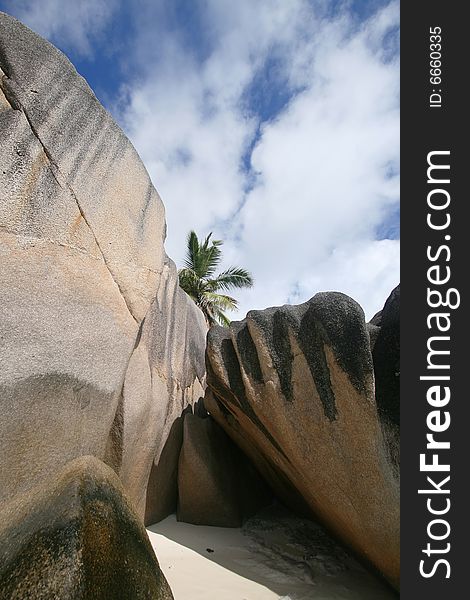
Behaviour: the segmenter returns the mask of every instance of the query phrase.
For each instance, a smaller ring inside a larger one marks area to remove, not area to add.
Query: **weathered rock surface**
[[[178,287],[176,268],[164,253],[165,222],[163,205],[133,147],[62,52],[12,18],[0,12],[0,346],[0,454],[3,458],[0,479],[0,504],[51,476],[73,458],[89,454],[106,461],[119,475],[139,515],[144,515],[148,479],[153,465],[156,474],[153,483],[162,490],[155,513],[167,510],[176,497],[175,481],[165,481],[166,474],[176,469],[179,451],[163,470],[157,470],[172,424],[185,408],[203,394],[205,374],[204,356],[206,327],[203,315]]]
[[[273,504],[246,521],[243,527],[243,532],[250,540],[250,550],[262,554],[262,563],[266,570],[271,566],[276,572],[270,577],[278,582],[286,581],[285,597],[306,600],[373,600],[397,600],[397,596],[391,588],[382,581],[367,572],[338,541],[333,539],[329,533],[315,520],[297,517],[281,505]],[[303,591],[296,587],[294,580],[305,585]]]
[[[376,398],[378,409],[382,419],[398,427],[400,423],[400,399],[399,395],[400,383],[400,288],[399,284],[391,293],[384,306],[383,310],[378,313],[371,322],[379,328],[373,350],[373,355],[376,389]]]
[[[369,325],[376,330],[372,353],[373,357],[377,406],[384,433],[387,440],[390,457],[398,472],[400,460],[400,286],[398,285],[391,293],[384,306],[383,310],[376,314]]]
[[[178,469],[178,520],[193,524],[223,527],[240,527],[245,519],[270,502],[271,496],[266,486],[258,474],[249,463],[246,458],[217,423],[210,417],[203,418],[193,414],[188,414],[184,417],[183,432],[183,440]]]
[[[298,512],[303,509],[315,515],[363,558],[370,562],[394,585],[398,585],[399,569],[399,482],[389,454],[374,396],[374,374],[370,343],[362,309],[350,297],[337,293],[321,293],[304,304],[249,312],[245,321],[231,324],[230,329],[212,328],[208,336],[207,361],[209,392],[205,400],[206,407],[212,416],[253,461],[279,498]]]
[[[171,600],[173,596],[156,558],[143,526],[126,499],[120,481],[111,469],[94,457],[82,457],[66,465],[55,478],[47,481],[3,506],[0,512],[0,600],[21,600],[31,598],[38,600],[120,600]]]

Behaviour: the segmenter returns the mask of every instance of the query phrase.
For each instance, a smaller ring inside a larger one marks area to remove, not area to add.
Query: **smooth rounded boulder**
[[[26,600],[30,598],[37,600],[117,600],[172,600],[173,596],[156,558],[145,530],[126,497],[121,483],[113,471],[95,457],[82,457],[66,465],[55,478],[33,488],[26,494],[3,506],[0,512],[0,600]]]

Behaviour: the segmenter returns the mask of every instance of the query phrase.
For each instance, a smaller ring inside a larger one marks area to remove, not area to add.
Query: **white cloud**
[[[397,170],[399,149],[398,76],[397,64],[383,64],[379,53],[371,50],[368,41],[378,35],[377,28],[385,21],[382,16],[351,37],[344,21],[324,25],[315,43],[314,57],[307,69],[304,65],[303,81],[306,89],[295,98],[275,122],[267,125],[253,155],[253,166],[260,175],[260,183],[249,195],[239,219],[243,229],[243,243],[240,247],[239,260],[250,266],[257,276],[259,290],[279,291],[270,303],[286,302],[286,291],[296,286],[301,290],[299,300],[304,300],[320,289],[339,289],[359,299],[369,317],[379,308],[390,290],[398,281],[398,252],[377,243],[374,238],[376,229],[392,206],[398,202],[398,177],[389,175]],[[374,257],[382,259],[388,270],[388,276],[374,277]],[[260,293],[260,298],[251,295],[243,301],[243,313],[251,303],[266,303],[268,298]]]
[[[132,13],[134,36],[122,67],[129,77],[113,110],[139,151],[166,206],[168,226],[167,253],[181,265],[187,232],[193,228],[202,236],[213,230],[215,237],[225,239],[225,265],[240,264],[253,272],[256,287],[238,294],[240,301],[239,319],[250,309],[307,300],[317,291],[335,289],[349,294],[360,302],[369,318],[378,310],[399,279],[399,242],[388,240],[376,241],[376,231],[398,203],[399,118],[398,107],[399,62],[390,60],[390,30],[398,26],[398,2],[392,2],[361,25],[348,11],[346,2],[340,15],[328,18],[328,0],[253,0],[193,2],[198,18],[190,26],[205,47],[196,49],[174,25],[173,5],[154,0],[135,0]],[[85,56],[92,54],[93,44],[109,23],[120,0],[82,0],[65,4],[60,0],[22,0],[14,3],[17,16],[42,35]],[[262,123],[249,106],[249,89],[268,58],[275,56],[279,84],[293,97],[273,121]],[[255,140],[248,174],[241,161]]]
[[[261,309],[268,306],[301,303],[321,291],[340,291],[349,295],[360,304],[369,319],[382,308],[389,293],[399,283],[399,240],[387,240],[373,241],[367,240],[338,246],[325,258],[316,262],[311,269],[307,268],[297,282],[289,273],[264,280],[262,285],[238,294],[240,301],[240,313],[245,314],[251,309]]]
[[[144,79],[128,88],[121,119],[142,156],[166,205],[168,226],[167,252],[179,262],[183,257],[186,232],[193,228],[203,235],[214,229],[215,236],[224,238],[226,263],[240,264],[253,271],[256,287],[240,293],[240,318],[250,309],[306,300],[319,290],[334,289],[350,294],[361,303],[369,318],[379,309],[399,279],[399,242],[390,240],[376,241],[376,230],[398,202],[399,119],[398,106],[398,60],[387,61],[384,49],[390,29],[398,26],[398,3],[394,2],[360,26],[347,12],[330,21],[303,0],[265,0],[255,3],[243,0],[233,4],[211,0],[205,3],[202,26],[210,49],[202,62],[192,55],[180,40],[161,29],[157,54],[147,53]],[[246,91],[258,71],[272,53],[281,58],[278,68],[288,87],[299,91],[274,121],[263,124],[252,157],[252,166],[257,175],[255,187],[246,193],[248,178],[240,163],[253,139],[260,120],[246,110]],[[143,62],[146,49],[139,47],[136,53]]]
[[[92,55],[92,42],[104,29],[118,5],[119,0],[76,0],[67,2],[63,0],[11,0],[6,2],[7,8],[20,20],[33,30],[54,43],[68,50],[73,51],[81,55],[88,56]]]

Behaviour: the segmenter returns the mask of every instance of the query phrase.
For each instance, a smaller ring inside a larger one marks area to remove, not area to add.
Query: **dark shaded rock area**
[[[185,414],[191,413],[190,407],[187,407],[181,416],[176,418],[171,427],[161,454],[160,460],[157,464],[153,463],[150,474],[147,488],[145,513],[144,520],[145,525],[150,525],[158,522],[176,511],[178,495],[178,463],[183,441],[183,423]]]
[[[188,413],[184,419],[183,444],[179,460],[178,477],[178,520],[198,525],[206,525],[224,527],[240,527],[245,519],[271,502],[272,497],[265,483],[244,455],[235,445],[219,425],[209,415],[205,418]]]
[[[98,459],[89,456],[77,459],[67,464],[55,479],[46,481],[2,508],[0,515],[0,600],[130,600],[171,600],[173,596],[152,549],[145,530],[124,495],[122,486],[114,472]]]
[[[383,309],[379,314],[379,318],[374,317],[376,325],[380,327],[373,349],[373,356],[376,390],[376,401],[380,416],[396,426],[400,426],[400,286],[398,285],[391,293],[385,304]]]

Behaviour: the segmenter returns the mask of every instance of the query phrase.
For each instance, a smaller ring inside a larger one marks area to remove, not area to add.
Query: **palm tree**
[[[203,243],[200,242],[195,232],[191,230],[187,239],[187,252],[184,267],[178,271],[180,287],[187,293],[202,310],[209,326],[218,323],[225,326],[229,325],[230,321],[224,313],[228,310],[235,310],[238,306],[237,300],[218,291],[229,291],[234,288],[244,288],[253,286],[253,280],[251,274],[245,269],[238,267],[231,267],[216,276],[216,269],[222,258],[222,253],[220,249],[223,243],[221,240],[211,240],[212,232],[207,236]]]

